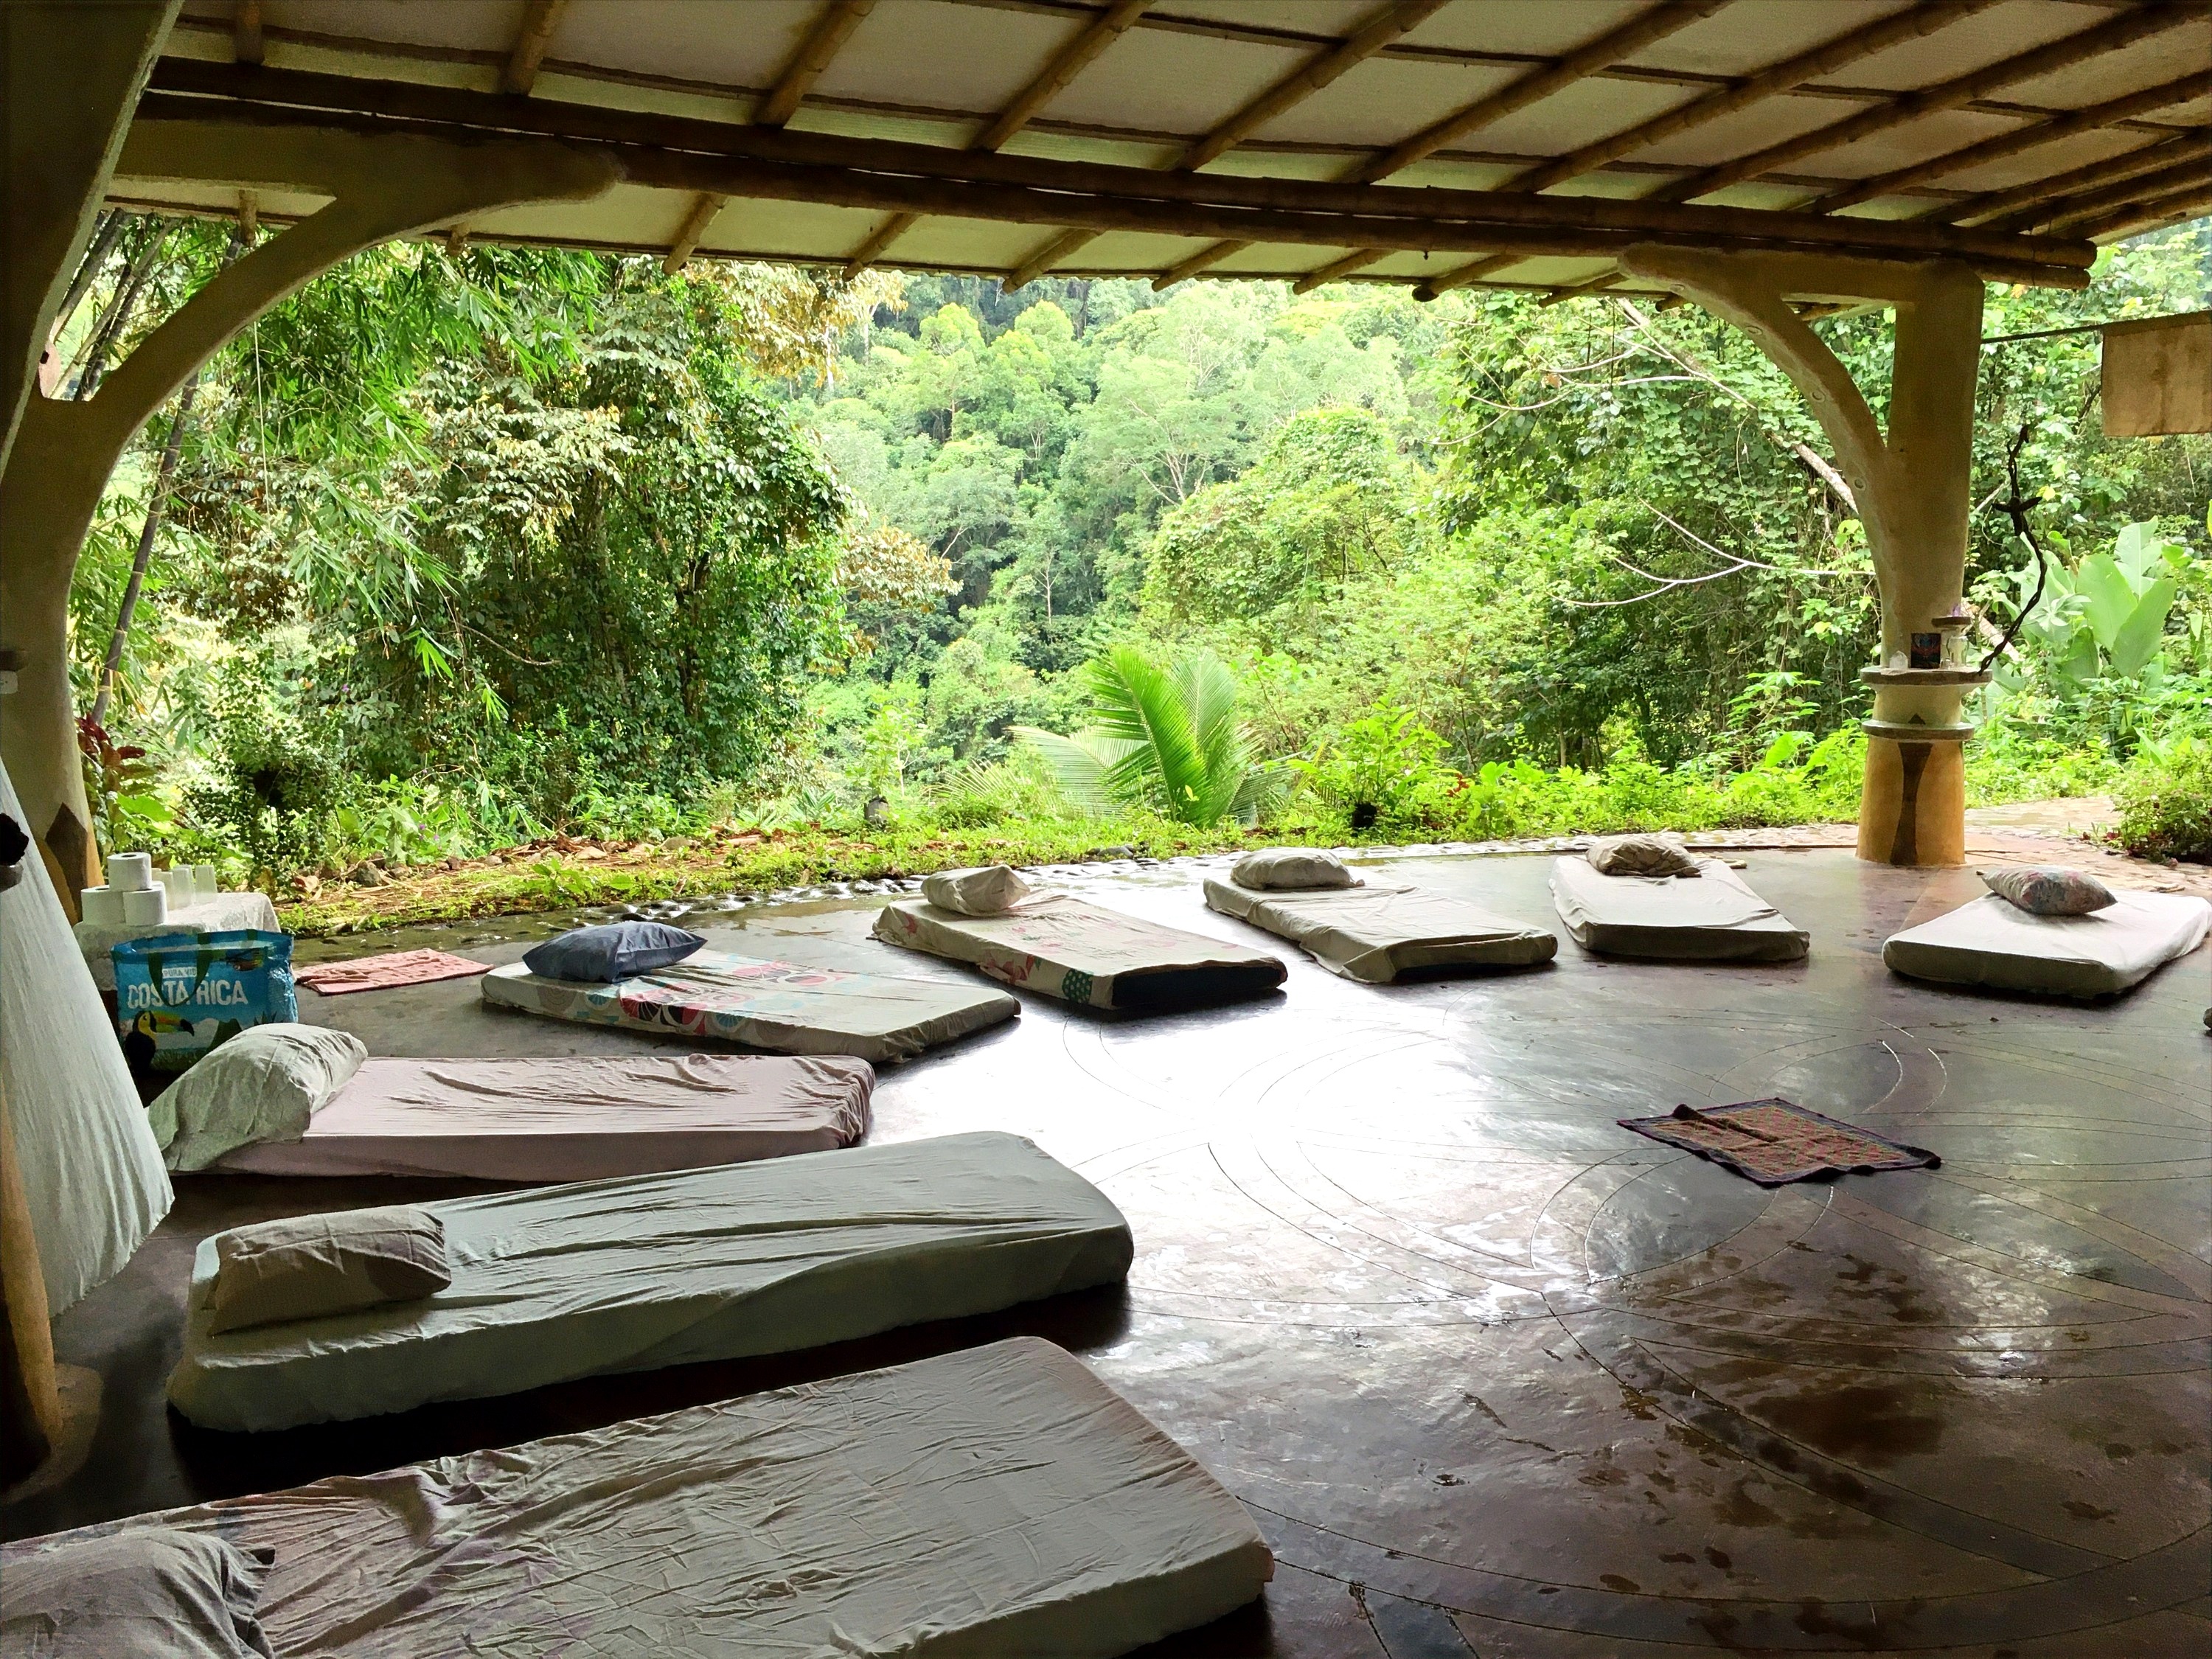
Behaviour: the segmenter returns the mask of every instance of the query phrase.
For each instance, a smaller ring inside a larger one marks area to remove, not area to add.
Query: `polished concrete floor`
[[[89,1462],[60,1487],[0,1513],[8,1536],[545,1433],[1030,1330],[1061,1340],[1197,1455],[1253,1510],[1281,1563],[1265,1603],[1163,1651],[1387,1659],[1783,1652],[2194,1656],[2212,1650],[2207,1469],[2212,1293],[2212,1044],[2203,1024],[2210,951],[2177,964],[2114,1006],[2078,1007],[1935,989],[1886,973],[1881,939],[1978,891],[1972,874],[1897,872],[1813,850],[1750,855],[1749,879],[1814,936],[1807,963],[1742,969],[1625,964],[1565,948],[1550,969],[1376,989],[1341,981],[1296,958],[1284,994],[1256,1004],[1141,1021],[1096,1018],[1028,997],[1019,1023],[884,1075],[875,1102],[878,1141],[990,1127],[1021,1132],[1103,1186],[1130,1218],[1139,1249],[1127,1293],[1085,1296],[805,1356],[573,1385],[523,1398],[265,1437],[209,1436],[167,1414],[160,1401],[194,1242],[244,1218],[464,1188],[426,1183],[182,1180],[175,1212],[127,1271],[58,1322],[63,1358],[104,1375],[107,1401]],[[1942,1167],[1768,1190],[1616,1127],[1621,1115],[1779,1094],[1938,1151]],[[303,1003],[387,1054],[602,1052],[635,1039],[482,1010],[469,981]],[[866,939],[874,900],[753,909],[715,944],[805,962],[954,975]],[[1164,921],[1264,944],[1197,902],[1198,867],[1070,874],[1060,883]],[[1408,859],[1401,874],[1549,922],[1542,858]],[[488,960],[511,961],[526,943],[486,924],[441,935]]]

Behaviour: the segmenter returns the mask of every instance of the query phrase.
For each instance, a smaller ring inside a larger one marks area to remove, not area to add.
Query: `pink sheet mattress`
[[[868,1130],[874,1073],[867,1062],[847,1056],[683,1055],[448,1060],[372,1059],[319,1110],[301,1140],[259,1144],[230,1153],[212,1167],[222,1170],[296,1176],[413,1175],[554,1182],[653,1173],[836,1149],[858,1142]]]

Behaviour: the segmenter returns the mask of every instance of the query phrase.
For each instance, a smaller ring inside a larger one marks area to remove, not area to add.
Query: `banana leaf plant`
[[[2069,567],[2059,559],[2050,562],[2042,598],[2019,630],[2066,692],[2078,692],[2100,678],[2136,682],[2150,690],[2163,678],[2166,627],[2190,560],[2186,547],[2161,539],[2154,523],[2136,523],[2122,529],[2111,551],[2093,554]],[[2016,657],[1993,665],[1997,684],[2016,691],[2032,677],[2027,663]],[[2015,574],[2019,605],[2029,602],[2038,575],[2032,564]]]

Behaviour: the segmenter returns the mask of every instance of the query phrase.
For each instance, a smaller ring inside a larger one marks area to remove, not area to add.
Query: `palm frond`
[[[1123,802],[1109,786],[1109,776],[1127,761],[1138,743],[1091,729],[1065,736],[1023,725],[1008,727],[1009,735],[1034,747],[1045,759],[1063,793],[1082,811],[1104,816]]]

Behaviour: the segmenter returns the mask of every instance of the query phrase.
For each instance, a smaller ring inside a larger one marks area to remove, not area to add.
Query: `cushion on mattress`
[[[522,958],[531,972],[550,978],[577,982],[611,983],[681,962],[702,949],[706,942],[702,936],[659,922],[636,921],[572,930],[534,947]]]
[[[275,1553],[265,1547],[252,1553],[207,1534],[151,1527],[143,1529],[59,1542],[46,1547],[10,1552],[0,1577],[0,1654],[51,1659],[267,1659],[273,1652],[255,1614],[264,1577]]]
[[[212,1241],[218,1266],[208,1304],[210,1331],[223,1332],[274,1323],[310,1320],[431,1296],[452,1282],[442,1223],[437,1216],[416,1206],[399,1206],[283,1218],[219,1234]]]
[[[1626,876],[1698,876],[1699,864],[1680,836],[1662,833],[1635,833],[1598,838],[1590,844],[1586,859],[1601,874]]]
[[[1030,891],[1028,884],[1009,866],[996,866],[940,872],[924,878],[923,894],[930,903],[962,915],[985,916],[1002,915]]]
[[[347,1032],[290,1022],[254,1026],[220,1044],[163,1091],[147,1109],[149,1125],[170,1170],[202,1170],[238,1148],[270,1141],[296,1141],[307,1132],[313,1115],[352,1078],[368,1056],[364,1044]]]
[[[2111,907],[2116,901],[2114,893],[2100,880],[2083,872],[2057,866],[1980,869],[1976,874],[1992,893],[2030,914],[2045,916],[2087,915]]]
[[[1235,860],[1231,877],[1237,886],[1257,890],[1279,890],[1350,888],[1358,884],[1352,872],[1334,853],[1320,848],[1267,848],[1248,853]]]

